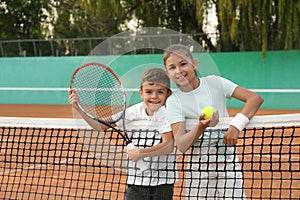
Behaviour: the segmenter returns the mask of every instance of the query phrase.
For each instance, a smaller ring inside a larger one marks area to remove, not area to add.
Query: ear
[[[167,94],[167,99],[170,95],[171,97],[172,91],[171,89],[168,89]]]
[[[198,70],[198,64],[199,64],[198,60],[194,58],[192,62],[193,64],[194,69],[197,70]]]
[[[140,97],[142,98],[143,91],[141,87],[139,90]]]

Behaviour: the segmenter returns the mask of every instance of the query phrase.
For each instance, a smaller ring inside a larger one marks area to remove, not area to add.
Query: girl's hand
[[[204,114],[203,113],[199,115],[199,123],[203,125],[204,126],[209,127],[213,127],[217,125],[219,121],[219,116],[218,111],[215,111],[210,118],[205,120],[204,118]]]
[[[218,111],[215,111],[210,118],[209,117],[210,122],[209,126],[212,127],[216,126],[219,122],[219,116]]]
[[[237,144],[238,139],[240,131],[235,127],[234,126],[230,126],[228,130],[225,134],[223,140],[224,144],[228,145],[229,146],[233,146]]]

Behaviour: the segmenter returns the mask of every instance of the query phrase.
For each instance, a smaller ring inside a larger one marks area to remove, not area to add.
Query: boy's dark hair
[[[170,80],[168,76],[166,74],[165,70],[164,70],[160,68],[152,68],[145,70],[145,71],[142,76],[141,81],[141,88],[143,84],[147,82],[147,83],[154,84],[162,84],[168,88],[166,89],[170,89]]]

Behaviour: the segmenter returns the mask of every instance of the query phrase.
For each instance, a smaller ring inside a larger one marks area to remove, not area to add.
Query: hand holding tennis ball
[[[214,107],[210,106],[207,106],[202,109],[202,113],[204,114],[204,119],[206,120],[210,118],[213,114],[215,111],[216,113],[216,109]]]

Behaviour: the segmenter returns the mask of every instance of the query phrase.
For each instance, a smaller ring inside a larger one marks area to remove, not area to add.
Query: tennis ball
[[[204,119],[209,119],[216,110],[214,107],[210,106],[207,106],[202,109],[202,113],[206,114],[204,115]]]

